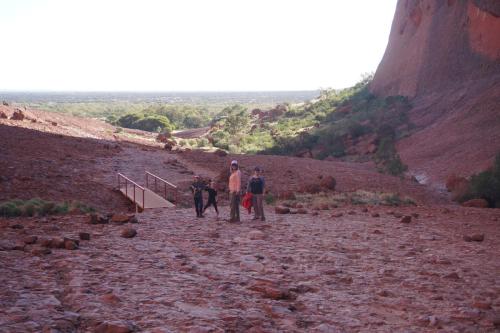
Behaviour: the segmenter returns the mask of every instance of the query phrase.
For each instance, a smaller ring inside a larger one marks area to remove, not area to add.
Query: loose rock
[[[137,235],[137,231],[135,229],[131,228],[125,228],[127,229],[123,229],[121,233],[121,237],[126,238],[132,238],[136,236]]]
[[[275,209],[275,213],[278,214],[289,214],[290,212],[290,208],[281,206],[276,206]]]

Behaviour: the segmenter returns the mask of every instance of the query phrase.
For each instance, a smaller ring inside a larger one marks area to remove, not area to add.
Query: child
[[[194,178],[194,181],[190,187],[192,192],[194,196],[194,200],[197,217],[204,217],[203,214],[203,192],[202,192],[205,188],[205,184],[201,181],[199,176],[197,174]]]
[[[209,185],[210,186],[204,189],[209,193],[207,194],[209,194],[207,203],[203,210],[203,212],[211,205],[213,205],[215,209],[217,215],[217,219],[219,217],[219,213],[218,211],[216,198],[217,194],[217,190],[215,188],[215,182],[213,181],[211,181]]]

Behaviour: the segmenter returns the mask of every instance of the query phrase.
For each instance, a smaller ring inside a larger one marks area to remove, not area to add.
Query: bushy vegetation
[[[288,204],[295,202],[297,202],[308,205],[312,207],[320,207],[324,206],[333,207],[347,204],[360,205],[402,206],[415,205],[414,200],[408,197],[402,197],[398,194],[394,193],[374,192],[362,190],[358,190],[354,192],[330,193],[321,192],[316,194],[304,193],[295,193],[296,199],[294,200],[287,200],[283,203]]]
[[[116,120],[115,124],[122,127],[142,130],[152,132],[158,132],[171,131],[175,128],[170,122],[168,118],[164,116],[155,115],[135,114],[128,114],[123,116]]]
[[[495,159],[493,167],[490,169],[482,172],[471,177],[467,191],[463,197],[459,198],[459,201],[464,201],[477,198],[481,198],[487,200],[490,207],[500,208],[500,153],[498,153]]]
[[[76,201],[59,203],[50,201],[46,201],[38,198],[27,200],[13,200],[0,203],[0,216],[5,217],[12,217],[23,216],[30,217],[35,216],[58,215],[66,214],[72,212],[77,211],[81,213],[87,213],[94,212],[95,209]]]

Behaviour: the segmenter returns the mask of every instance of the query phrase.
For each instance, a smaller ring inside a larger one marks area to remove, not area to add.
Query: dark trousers
[[[197,217],[201,216],[203,212],[203,197],[200,196],[200,197],[195,196],[194,199],[195,206]]]
[[[209,205],[213,205],[217,214],[219,213],[218,211],[217,204],[215,200],[216,199],[210,199],[209,197],[208,201],[203,210],[204,211],[209,207],[211,206]]]

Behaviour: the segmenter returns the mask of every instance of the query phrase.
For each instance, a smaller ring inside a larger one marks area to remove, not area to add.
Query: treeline
[[[312,101],[294,105],[286,104],[277,106],[270,110],[250,110],[238,105],[226,108],[214,120],[214,126],[209,139],[212,145],[236,153],[255,153],[304,156],[320,159],[335,158],[343,158],[351,160],[362,160],[373,159],[381,172],[397,175],[402,174],[407,168],[402,162],[395,148],[395,142],[413,129],[407,114],[411,106],[406,97],[398,96],[379,98],[369,92],[368,87],[372,77],[368,75],[353,87],[339,90],[323,90],[318,98]],[[356,152],[358,143],[367,139],[372,146],[367,153]]]

